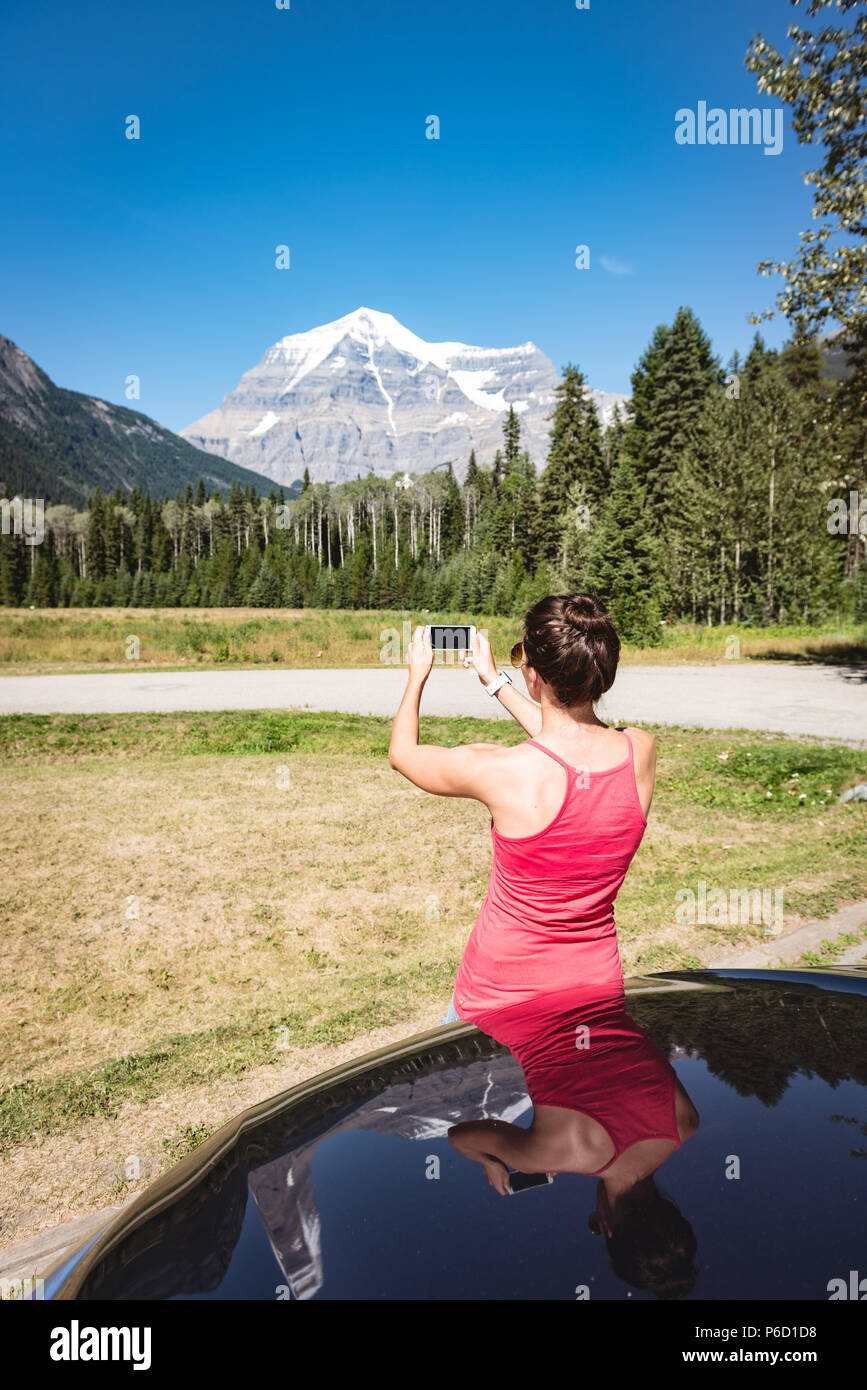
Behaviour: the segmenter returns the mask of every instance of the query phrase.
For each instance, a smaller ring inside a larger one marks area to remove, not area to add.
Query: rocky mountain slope
[[[7,482],[13,494],[83,507],[96,486],[111,493],[119,484],[127,493],[136,485],[153,495],[170,495],[203,477],[207,486],[227,491],[235,479],[245,488],[251,483],[264,494],[274,485],[268,480],[237,465],[196,448],[140,412],[59,387],[14,342],[0,335],[0,493]]]
[[[501,444],[503,415],[512,404],[521,420],[523,442],[540,470],[544,466],[558,374],[549,358],[531,342],[512,348],[488,349],[455,342],[427,343],[386,313],[362,308],[331,323],[286,337],[271,347],[216,409],[180,432],[189,442],[285,484],[302,475],[306,466],[313,481],[340,481],[369,473],[423,472],[451,462],[458,478],[463,476],[471,447],[487,463]],[[593,396],[604,424],[626,397],[594,390]]]

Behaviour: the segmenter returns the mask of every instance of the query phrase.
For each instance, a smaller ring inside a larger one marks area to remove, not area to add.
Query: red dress
[[[601,1125],[614,1145],[614,1155],[593,1176],[601,1175],[632,1145],[644,1139],[665,1138],[680,1146],[676,1112],[677,1080],[673,1067],[661,1051],[624,1010],[622,997],[596,996],[584,989],[568,994],[550,995],[483,1015],[477,1025],[509,1049],[522,1066],[529,1095],[534,1105],[554,1106],[584,1113]]]
[[[588,988],[597,996],[622,994],[623,978],[613,911],[614,901],[647,825],[636,787],[631,739],[626,759],[615,767],[596,772],[574,767],[533,739],[527,741],[567,770],[566,791],[559,812],[544,830],[525,837],[503,836],[492,823],[493,864],[487,893],[470,936],[455,981],[455,1006],[460,1018],[484,1028],[482,1015],[551,994]]]

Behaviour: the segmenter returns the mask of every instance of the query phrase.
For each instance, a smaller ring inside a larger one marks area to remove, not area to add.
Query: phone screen
[[[438,625],[430,624],[431,646],[435,652],[445,652],[449,651],[460,652],[472,650],[472,639],[474,628],[470,625]]]
[[[552,1180],[548,1173],[531,1174],[512,1172],[510,1176],[510,1186],[513,1193],[527,1190],[536,1187],[550,1184]]]

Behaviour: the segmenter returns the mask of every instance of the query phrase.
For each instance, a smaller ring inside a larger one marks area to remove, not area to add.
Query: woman
[[[503,1196],[511,1191],[510,1171],[584,1174],[599,1179],[592,1229],[605,1233],[613,1264],[626,1279],[663,1297],[682,1296],[694,1285],[695,1236],[676,1208],[655,1187],[653,1172],[698,1129],[698,1114],[668,1061],[624,1011],[623,977],[613,912],[616,895],[645,831],[654,788],[655,748],[652,737],[638,729],[612,729],[597,717],[593,705],[613,684],[621,645],[611,620],[595,596],[577,594],[544,598],[526,614],[523,641],[513,650],[513,662],[520,663],[530,698],[519,694],[496,668],[488,643],[478,637],[470,660],[481,680],[532,737],[515,748],[480,743],[452,749],[418,745],[418,707],[434,654],[419,628],[410,646],[408,685],[394,724],[388,760],[416,785],[435,794],[475,798],[490,809],[494,856],[488,890],[460,964],[449,1019],[467,1020],[509,1048],[523,1067],[534,1118],[526,1129],[500,1120],[471,1121],[452,1126],[447,1137],[464,1156],[480,1163],[490,1184]]]
[[[463,1156],[481,1164],[490,1185],[503,1196],[512,1192],[510,1168],[522,1173],[581,1174],[596,1178],[596,1208],[590,1218],[590,1229],[605,1236],[613,1270],[629,1283],[664,1298],[685,1296],[695,1284],[696,1235],[675,1204],[661,1193],[654,1180],[657,1169],[699,1129],[699,1115],[668,1060],[643,1029],[625,1012],[623,1000],[593,999],[584,988],[575,994],[552,995],[492,1014],[494,1035],[519,1060],[533,1107],[533,1122],[526,1128],[496,1118],[470,1121],[450,1127],[447,1138]]]
[[[610,617],[594,595],[577,594],[544,598],[525,615],[523,641],[512,651],[513,664],[520,664],[530,699],[519,693],[495,664],[489,644],[477,634],[472,655],[463,660],[532,737],[513,748],[479,742],[452,749],[418,744],[418,708],[434,655],[421,627],[409,647],[407,687],[394,722],[388,762],[418,787],[438,795],[467,797],[481,801],[490,811],[494,857],[488,889],[457,974],[452,1005],[455,1017],[490,1031],[490,1014],[554,992],[587,988],[597,996],[622,992],[623,979],[613,912],[614,900],[646,827],[655,777],[655,745],[649,734],[635,728],[612,729],[597,717],[593,705],[613,684],[621,645]]]

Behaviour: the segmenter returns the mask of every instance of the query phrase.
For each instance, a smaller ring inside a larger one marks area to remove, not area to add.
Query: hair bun
[[[548,685],[556,700],[566,707],[594,702],[613,685],[620,651],[620,641],[611,618],[598,596],[592,593],[574,593],[565,595],[551,595],[539,601],[525,614],[522,647],[526,660]]]
[[[610,623],[610,618],[602,605],[594,596],[586,594],[574,594],[565,598],[563,606],[563,616],[572,625],[580,631],[585,632],[597,631]]]

